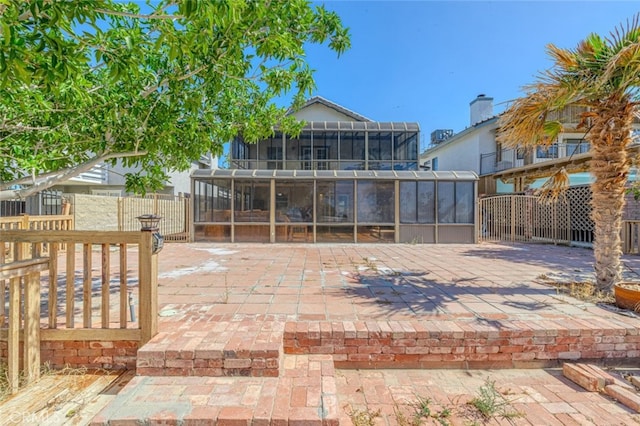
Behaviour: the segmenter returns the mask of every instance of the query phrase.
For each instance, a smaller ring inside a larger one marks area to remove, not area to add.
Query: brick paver
[[[592,304],[579,302],[567,296],[561,295],[555,289],[535,282],[542,275],[564,274],[581,280],[585,274],[592,273],[592,250],[544,245],[507,245],[491,244],[469,245],[385,245],[227,244],[217,245],[197,243],[166,245],[160,256],[159,301],[166,309],[201,303],[216,307],[211,311],[221,315],[292,320],[356,320],[385,319],[407,320],[433,318],[444,320],[466,318],[521,320],[608,317],[612,314]],[[628,275],[640,270],[640,257],[625,257],[624,262]]]
[[[94,424],[116,423],[130,418],[157,423],[174,418],[187,424],[339,424],[350,424],[349,410],[380,410],[379,424],[398,424],[398,410],[411,415],[410,399],[418,394],[432,399],[434,411],[451,410],[452,424],[469,424],[468,404],[488,376],[513,400],[513,408],[525,416],[509,420],[517,424],[636,424],[640,419],[607,397],[582,391],[551,370],[473,370],[469,368],[559,365],[563,360],[602,358],[620,362],[640,358],[639,320],[572,298],[536,281],[544,275],[582,281],[592,268],[592,251],[584,249],[537,245],[443,245],[169,244],[160,255],[159,297],[161,309],[160,334],[138,352],[138,377],[95,419]],[[627,275],[640,270],[640,257],[624,258]],[[397,367],[454,367],[458,370],[398,370]],[[379,370],[334,370],[334,365],[345,367],[375,367]],[[606,412],[615,413],[615,422],[600,423]],[[147,409],[137,412],[142,401]],[[492,419],[492,425],[507,422]]]
[[[166,424],[172,418],[185,424],[214,424],[223,425],[246,424],[268,424],[279,419],[284,424],[329,425],[338,424],[338,398],[336,393],[335,374],[331,357],[326,355],[306,356],[291,355],[283,357],[280,377],[214,377],[192,376],[137,376],[119,393],[115,400],[93,419],[92,425],[119,424],[129,419],[137,419],[143,424]]]
[[[555,425],[634,425],[640,423],[640,415],[603,395],[582,390],[563,377],[560,369],[535,370],[534,369],[492,370],[337,370],[336,375],[340,407],[339,412],[341,424],[350,424],[353,414],[382,412],[376,419],[376,424],[397,425],[402,415],[411,420],[416,415],[417,402],[421,399],[428,399],[432,415],[448,410],[450,424],[482,424],[486,421],[468,402],[480,395],[480,387],[487,388],[491,381],[499,396],[498,403],[504,406],[488,424]],[[575,397],[568,403],[562,397],[569,393]],[[429,422],[423,418],[424,424],[439,424],[432,416]],[[502,418],[502,412],[515,414],[513,418]]]

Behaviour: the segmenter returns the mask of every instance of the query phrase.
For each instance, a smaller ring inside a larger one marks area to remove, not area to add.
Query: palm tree
[[[594,247],[596,286],[599,291],[611,291],[612,287],[621,280],[622,270],[620,258],[622,253],[620,236],[627,178],[631,161],[627,149],[632,140],[632,122],[636,113],[640,83],[640,30],[638,15],[625,25],[621,25],[607,39],[592,33],[574,49],[562,49],[552,45],[547,46],[548,52],[554,63],[552,67],[541,75],[534,84],[525,87],[526,95],[516,100],[500,118],[498,141],[510,146],[532,147],[541,145],[549,146],[563,130],[563,124],[553,118],[560,116],[559,112],[570,105],[584,107],[586,112],[582,113],[579,127],[585,131],[585,139],[590,143],[592,156],[589,167],[595,180],[592,186],[592,218],[595,224]]]

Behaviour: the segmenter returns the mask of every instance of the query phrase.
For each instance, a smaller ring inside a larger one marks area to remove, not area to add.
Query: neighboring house
[[[434,171],[451,170],[469,170],[480,174],[479,159],[484,152],[494,152],[496,148],[496,132],[498,117],[493,114],[493,98],[480,95],[470,103],[470,126],[463,131],[456,134],[444,134],[449,137],[437,138],[432,138],[434,143],[421,155],[420,162],[425,169]]]
[[[377,122],[321,97],[313,97],[292,115],[306,123],[300,135],[293,137],[274,129],[273,136],[254,144],[245,143],[240,136],[231,142],[230,159],[231,170],[196,170],[193,174],[194,232],[196,240],[272,242],[288,241],[315,242],[475,242],[475,202],[477,174],[468,173],[420,171],[418,162],[420,133],[418,123],[392,122]]]
[[[72,178],[61,185],[56,185],[51,189],[67,193],[76,193],[96,195],[117,196],[122,196],[127,195],[125,188],[125,174],[135,172],[136,168],[125,167],[120,160],[113,166],[108,164],[102,163],[94,167],[87,172],[83,173],[76,177]],[[189,194],[191,189],[190,174],[195,170],[202,168],[217,168],[217,158],[209,156],[203,156],[197,161],[192,162],[190,169],[182,172],[168,172],[169,180],[166,182],[165,187],[157,192],[163,194],[172,195]]]
[[[470,127],[460,132],[431,145],[421,156],[420,162],[427,170],[470,170],[482,177],[498,176],[505,185],[499,185],[491,189],[491,179],[485,179],[480,192],[509,192],[524,189],[524,185],[533,184],[533,179],[516,179],[508,172],[527,166],[532,169],[532,165],[559,161],[561,159],[588,157],[589,144],[583,138],[585,133],[575,130],[578,123],[580,113],[584,110],[574,107],[568,108],[562,112],[560,120],[568,130],[558,136],[557,141],[547,148],[540,147],[532,151],[510,148],[503,148],[495,141],[499,116],[493,113],[493,98],[480,95],[470,103]],[[543,175],[542,171],[537,175]]]

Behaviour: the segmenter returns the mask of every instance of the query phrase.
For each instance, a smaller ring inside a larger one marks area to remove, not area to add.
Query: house
[[[127,195],[125,187],[125,175],[136,171],[136,169],[124,166],[122,162],[120,160],[114,165],[103,163],[97,165],[90,170],[70,179],[62,184],[52,187],[52,191],[58,191],[67,194],[84,194],[110,196],[123,196]],[[190,175],[193,171],[199,168],[217,168],[217,158],[206,155],[196,161],[192,162],[190,169],[185,171],[174,171],[168,172],[168,179],[164,187],[157,193],[168,195],[174,195],[187,194],[191,191]]]
[[[515,148],[503,148],[496,140],[499,116],[493,113],[493,98],[480,94],[470,104],[470,126],[461,132],[436,140],[420,157],[420,163],[430,170],[471,170],[480,176],[480,192],[510,192],[524,189],[525,185],[533,184],[536,176],[544,177],[545,172],[541,170],[534,172],[534,165],[546,166],[552,162],[557,164],[561,159],[584,159],[588,157],[589,145],[584,139],[584,133],[576,129],[582,109],[570,106],[561,113],[560,120],[568,130],[560,134],[555,142],[547,148],[542,147],[529,151]],[[528,166],[532,178],[516,178],[513,171]],[[580,180],[584,183],[585,173],[581,175],[575,175],[573,180]],[[493,180],[499,178],[497,185]]]
[[[470,103],[470,127],[456,134],[445,133],[446,137],[432,138],[432,144],[429,149],[422,154],[420,161],[425,168],[435,171],[446,170],[470,170],[480,174],[480,164],[478,160],[483,153],[496,151],[496,133],[498,117],[493,114],[493,98],[484,95],[480,95]]]
[[[240,135],[230,143],[230,170],[195,170],[192,174],[192,185],[195,239],[200,241],[251,242],[471,242],[475,241],[475,202],[477,174],[470,172],[445,172],[421,171],[418,166],[420,130],[417,123],[397,122],[378,122],[321,97],[313,97],[298,110],[289,112],[305,123],[302,132],[295,137],[274,129],[272,136],[254,144],[246,143]]]
[[[300,135],[296,137],[291,137],[276,130],[271,138],[260,141],[256,144],[247,144],[239,135],[231,144],[231,166],[239,169],[326,170],[418,170],[419,140],[419,127],[417,123],[376,122],[321,97],[314,97],[293,114],[297,118],[307,123]]]

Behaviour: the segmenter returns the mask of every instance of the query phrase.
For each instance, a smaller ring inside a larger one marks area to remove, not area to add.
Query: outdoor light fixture
[[[164,241],[164,237],[160,234],[159,229],[159,223],[162,217],[154,214],[146,214],[137,217],[141,225],[141,231],[146,231],[152,233],[152,253],[155,254],[162,250]]]

